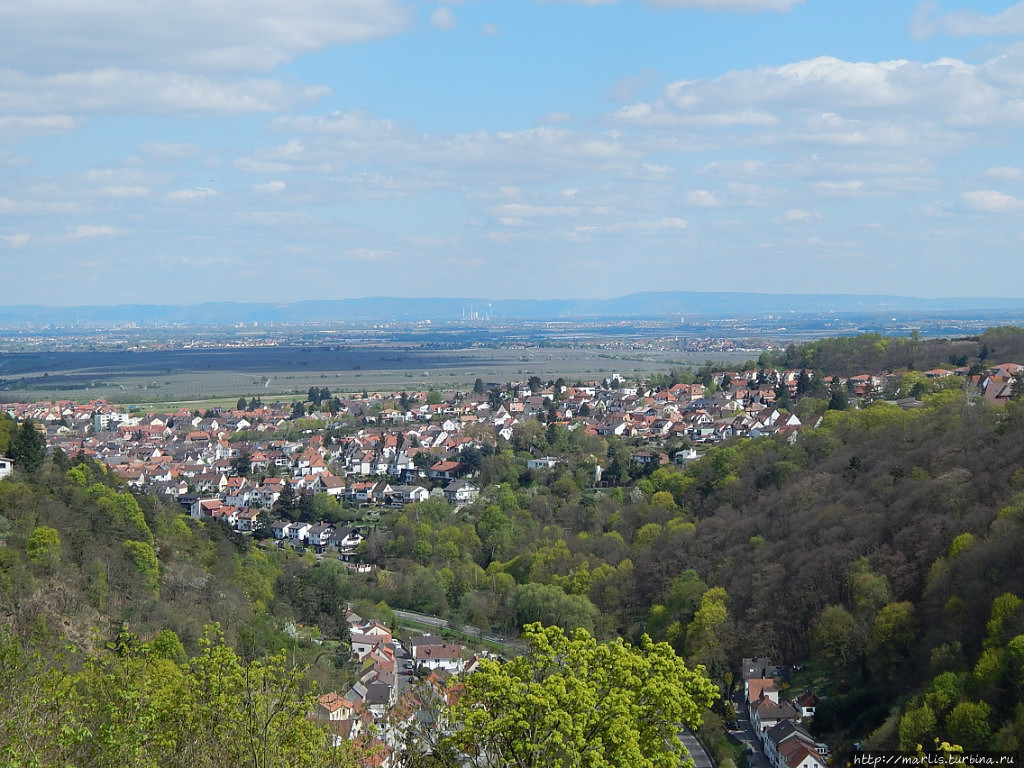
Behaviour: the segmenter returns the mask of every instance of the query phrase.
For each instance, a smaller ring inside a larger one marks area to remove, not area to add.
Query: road
[[[731,733],[750,750],[747,754],[747,768],[771,768],[771,765],[764,753],[761,742],[755,733],[742,692],[738,692],[735,696],[735,704],[738,715],[737,720],[741,730]]]
[[[694,768],[714,768],[714,764],[709,756],[692,732],[685,727],[679,734],[680,739],[687,749],[690,755],[694,759]]]
[[[397,619],[422,624],[440,629],[451,629],[462,634],[499,645],[514,653],[522,653],[526,651],[526,646],[520,639],[491,632],[474,626],[453,624],[442,618],[402,610],[392,609]]]

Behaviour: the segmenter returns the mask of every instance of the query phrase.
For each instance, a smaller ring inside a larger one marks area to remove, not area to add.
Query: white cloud
[[[989,168],[986,172],[986,175],[1003,180],[1018,180],[1024,178],[1024,168],[1008,166],[1002,166],[1000,167]]]
[[[271,150],[262,150],[236,162],[236,166],[244,170],[276,174],[322,166],[336,173],[347,167],[360,167],[365,164],[383,164],[390,168],[403,168],[405,173],[415,174],[425,182],[446,187],[452,184],[464,186],[468,183],[511,185],[544,179],[555,181],[573,173],[592,173],[602,170],[624,170],[642,155],[612,135],[600,135],[552,126],[539,126],[521,131],[483,132],[452,134],[421,134],[392,120],[378,120],[361,111],[347,111],[316,117],[288,117],[274,120],[275,129],[299,137]]]
[[[453,29],[456,25],[454,13],[449,7],[443,6],[435,9],[431,14],[430,19],[431,25],[439,29],[446,30]]]
[[[543,2],[564,2],[587,6],[593,6],[613,4],[617,2],[617,0],[540,0]]]
[[[208,188],[194,188],[192,189],[184,189],[171,191],[164,195],[164,199],[173,202],[188,202],[212,197],[218,195],[215,190]]]
[[[771,11],[776,12],[787,12],[796,6],[802,4],[805,0],[649,0],[652,4],[660,7],[679,8],[699,8],[707,10],[728,12],[751,13]]]
[[[709,80],[678,80],[667,85],[656,100],[625,105],[610,120],[630,130],[688,128],[700,133],[684,135],[696,145],[702,140],[710,147],[765,147],[774,145],[852,147],[913,147],[922,152],[936,153],[976,141],[979,128],[1001,133],[1024,124],[1024,65],[1024,50],[1009,64],[1004,54],[977,65],[949,58],[926,62],[905,61],[855,62],[824,56],[773,67],[731,71]]]
[[[649,4],[664,8],[696,8],[720,12],[753,13],[769,11],[782,12],[787,12],[797,5],[802,4],[805,0],[648,0]],[[584,5],[593,6],[614,3],[618,0],[563,0],[567,2],[573,2]]]
[[[735,161],[712,161],[698,169],[698,173],[705,175],[721,177],[736,177],[747,178],[759,176],[766,167],[765,161],[747,159]]]
[[[508,203],[493,207],[492,213],[505,220],[524,221],[529,218],[544,217],[564,217],[577,215],[581,209],[575,206],[548,206],[520,203]]]
[[[864,182],[859,180],[851,180],[842,182],[824,181],[815,183],[813,187],[818,193],[828,196],[848,197],[860,195],[864,190]]]
[[[125,186],[105,186],[96,188],[95,193],[100,196],[118,199],[140,199],[152,196],[152,190],[147,186]]]
[[[686,204],[691,206],[700,207],[720,207],[722,202],[715,192],[705,190],[693,190],[686,195]]]
[[[961,199],[968,209],[979,212],[988,213],[1000,213],[1024,210],[1024,201],[994,190],[977,190],[963,193]]]
[[[0,108],[10,112],[40,113],[63,112],[107,112],[123,110],[135,113],[163,114],[167,113],[224,115],[282,111],[307,105],[329,94],[331,90],[324,86],[301,86],[269,79],[215,80],[208,77],[182,73],[107,68],[40,77],[30,77],[13,70],[0,70]],[[69,129],[71,117],[60,120],[49,117],[47,123],[40,123],[37,130]]]
[[[485,23],[481,25],[481,35],[485,37],[495,36],[499,33],[499,29],[495,24],[491,23]]]
[[[282,192],[286,187],[285,181],[275,180],[260,184],[252,186],[255,192],[267,194],[276,194]]]
[[[75,227],[69,234],[69,238],[78,239],[114,235],[119,231],[114,228],[109,226],[83,225]]]
[[[612,225],[611,230],[633,229],[640,230],[667,230],[686,229],[689,223],[684,219],[677,217],[666,217],[656,221],[642,221],[628,222]]]
[[[36,137],[70,132],[81,126],[83,120],[66,115],[58,114],[45,114],[33,116],[12,116],[0,117],[0,135],[9,140],[14,140],[29,136]]]
[[[9,246],[13,248],[19,248],[26,244],[30,239],[31,235],[23,233],[19,233],[11,236],[0,237],[0,239],[6,241]]]
[[[81,206],[75,203],[60,201],[29,199],[18,200],[7,197],[0,197],[0,214],[15,215],[73,215],[81,212]],[[39,190],[45,193],[52,190]]]
[[[1024,33],[1024,3],[1018,3],[996,14],[984,14],[973,11],[958,11],[936,16],[937,5],[932,2],[921,2],[918,6],[911,24],[911,34],[918,39],[926,39],[942,33],[958,36],[989,36],[1018,35]]]
[[[821,219],[821,214],[817,212],[795,209],[791,209],[775,220],[778,223],[803,223]]]
[[[410,9],[397,0],[291,0],[287,3],[245,0],[151,0],[141,4],[133,0],[107,0],[101,3],[34,0],[30,2],[4,2],[0,7],[0,24],[4,31],[4,45],[0,47],[0,65],[32,72],[76,71],[83,60],[93,62],[93,66],[124,68],[168,68],[180,71],[213,71],[270,70],[299,56],[333,46],[392,36],[408,28],[412,19]]]
[[[540,124],[550,125],[570,123],[573,119],[572,113],[567,112],[553,112],[544,116],[537,121]]]
[[[307,228],[315,223],[314,217],[305,213],[294,211],[244,211],[236,214],[235,219],[248,225],[257,225],[270,228],[283,227],[293,228],[300,227]]]

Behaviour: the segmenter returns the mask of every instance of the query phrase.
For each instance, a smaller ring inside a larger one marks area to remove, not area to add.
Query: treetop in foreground
[[[545,766],[549,768],[671,768],[692,763],[677,733],[684,724],[696,728],[704,711],[718,697],[718,691],[701,666],[690,670],[667,643],[654,643],[645,634],[636,647],[619,640],[600,644],[582,628],[568,636],[561,628],[526,625],[524,633],[530,652],[505,663],[485,660],[478,671],[466,678],[452,714],[456,728],[451,740],[459,752],[470,756],[474,765],[490,768]]]

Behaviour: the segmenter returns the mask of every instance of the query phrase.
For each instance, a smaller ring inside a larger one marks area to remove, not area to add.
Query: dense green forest
[[[385,513],[361,555],[379,568],[372,575],[349,575],[338,562],[261,546],[216,524],[199,525],[165,502],[127,492],[98,463],[58,454],[0,484],[0,610],[6,626],[0,660],[7,690],[48,691],[35,710],[16,699],[4,716],[51,718],[54,698],[71,694],[81,714],[68,721],[66,750],[85,749],[75,735],[112,695],[147,699],[134,736],[154,755],[145,730],[164,716],[160,696],[183,701],[197,693],[210,653],[221,653],[227,668],[272,675],[275,686],[293,686],[295,700],[348,681],[342,611],[349,601],[369,615],[404,607],[512,633],[530,622],[585,629],[601,638],[666,641],[690,664],[703,664],[724,694],[735,687],[740,657],[761,655],[798,666],[790,689],[812,688],[822,698],[813,728],[837,749],[856,741],[877,748],[910,748],[938,736],[970,748],[1021,749],[1024,732],[1024,402],[992,406],[957,387],[922,395],[923,407],[907,411],[881,400],[861,409],[828,410],[819,428],[802,432],[795,442],[767,438],[727,441],[687,467],[638,468],[627,442],[531,421],[475,458],[485,490],[479,501],[458,511],[436,499]],[[846,373],[874,370],[879,356],[918,370],[945,365],[1024,359],[1024,332],[1001,329],[967,341],[825,340],[785,351],[787,357]],[[526,470],[526,458],[553,454],[568,460],[549,471]],[[0,417],[0,454],[19,432]],[[592,488],[593,466],[600,463],[612,487]],[[161,693],[138,692],[156,677]],[[117,692],[95,681],[123,680]],[[720,700],[716,717],[732,714]],[[845,346],[853,362],[838,362]]]

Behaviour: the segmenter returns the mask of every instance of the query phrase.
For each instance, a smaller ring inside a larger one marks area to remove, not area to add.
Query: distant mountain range
[[[136,324],[149,326],[174,324],[199,325],[339,322],[364,323],[436,321],[447,322],[463,319],[490,319],[496,321],[524,321],[583,320],[605,318],[662,318],[674,316],[732,317],[781,313],[879,313],[898,312],[958,313],[1024,310],[1024,299],[994,298],[941,298],[929,299],[884,295],[819,294],[770,294],[735,292],[646,292],[608,299],[489,300],[484,298],[406,298],[386,297],[270,303],[215,302],[190,305],[133,305],[58,307],[27,305],[0,307],[0,327],[102,325]]]

